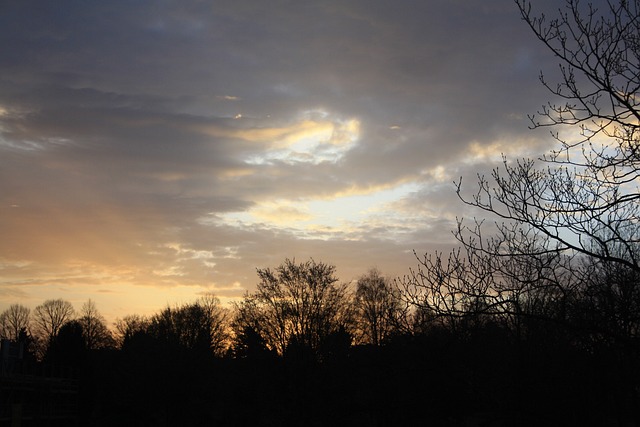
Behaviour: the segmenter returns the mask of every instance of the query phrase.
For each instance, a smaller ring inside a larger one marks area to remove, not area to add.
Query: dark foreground
[[[25,426],[388,426],[422,425],[427,426],[639,426],[638,367],[637,346],[601,342],[590,346],[567,341],[558,330],[548,329],[528,333],[527,337],[516,337],[490,325],[484,325],[462,335],[450,330],[435,330],[421,336],[399,337],[382,347],[353,347],[338,345],[321,355],[293,349],[281,358],[263,350],[237,357],[222,358],[178,348],[160,348],[152,343],[135,343],[122,350],[103,350],[62,355],[68,363],[46,364],[25,360],[11,364],[4,357],[1,384],[0,425]]]

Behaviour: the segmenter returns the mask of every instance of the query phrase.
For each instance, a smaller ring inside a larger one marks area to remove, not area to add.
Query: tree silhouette
[[[228,343],[227,332],[227,315],[225,310],[221,307],[218,299],[212,295],[205,295],[194,303],[182,305],[174,308],[168,307],[151,317],[146,325],[137,325],[143,328],[142,332],[147,334],[165,348],[179,348],[218,355],[222,355],[226,349]],[[134,323],[129,326],[134,327],[138,326]],[[124,333],[136,333],[130,330]]]
[[[464,202],[496,215],[506,222],[495,224],[506,241],[520,233],[526,233],[532,238],[548,239],[546,246],[516,248],[524,255],[537,255],[551,251],[583,254],[603,261],[619,263],[640,271],[640,259],[633,246],[640,241],[640,230],[638,226],[640,193],[637,184],[640,174],[640,99],[637,95],[640,85],[639,2],[623,0],[602,3],[600,8],[574,0],[566,0],[555,18],[549,19],[543,14],[536,16],[531,3],[525,0],[515,0],[524,21],[560,61],[560,82],[554,86],[541,74],[542,83],[562,104],[550,102],[531,121],[533,127],[553,127],[560,147],[541,159],[546,167],[540,169],[533,160],[526,159],[515,162],[504,159],[502,168],[493,170],[491,179],[480,176],[477,193],[471,198],[462,197],[461,180],[458,184],[458,194]],[[477,234],[477,227],[459,223],[460,240],[480,250],[484,249],[478,241],[464,240],[465,231]],[[568,129],[569,135],[563,136],[556,128]]]
[[[640,336],[640,284],[640,272],[620,263],[600,260],[591,260],[582,264],[579,273],[581,277],[580,288],[580,297],[575,313],[576,321],[593,332],[590,339],[599,339],[611,344],[621,345],[627,347],[635,342]],[[636,244],[636,250],[640,249]]]
[[[20,338],[21,331],[28,331],[30,324],[30,309],[20,304],[13,304],[0,314],[0,338],[16,341]]]
[[[290,345],[300,350],[309,349],[312,353],[318,351],[323,340],[332,333],[345,328],[350,324],[350,309],[345,285],[336,286],[335,267],[324,263],[317,263],[313,259],[300,264],[288,259],[274,270],[269,268],[257,270],[260,280],[254,293],[247,293],[237,307],[234,323],[236,334],[252,330],[260,334],[267,346],[282,356]]]
[[[114,334],[116,343],[119,348],[122,348],[126,341],[131,339],[136,333],[142,333],[148,328],[149,320],[147,317],[134,314],[125,316],[125,317],[116,319],[114,326],[115,328]]]
[[[379,345],[388,338],[398,329],[401,318],[404,314],[404,306],[398,290],[376,269],[371,269],[368,273],[358,278],[354,304],[355,308],[355,321],[358,325],[359,342],[367,344]]]
[[[34,332],[45,352],[52,341],[57,335],[61,327],[67,322],[73,318],[75,312],[71,303],[62,299],[51,299],[44,302],[36,307],[34,310],[32,319],[34,328]]]
[[[111,333],[107,327],[104,317],[99,312],[94,302],[90,299],[82,305],[78,321],[82,327],[86,348],[89,350],[112,347],[115,343]]]
[[[230,343],[229,329],[230,315],[229,310],[222,306],[218,297],[212,293],[206,293],[196,300],[196,305],[200,307],[203,311],[205,324],[208,329],[210,341],[209,342],[210,349],[214,354],[219,356],[224,354]]]
[[[260,360],[274,353],[269,349],[265,340],[260,333],[250,326],[240,326],[233,323],[231,328],[235,331],[231,349],[231,353],[235,358],[240,359]]]
[[[76,320],[71,320],[62,325],[59,329],[57,333],[52,339],[45,356],[45,360],[50,363],[54,363],[57,367],[74,368],[76,369],[80,367],[84,359],[85,353],[87,349],[82,324]]]
[[[457,192],[462,201],[499,218],[488,237],[484,220],[460,221],[454,233],[461,246],[447,255],[436,253],[418,257],[418,268],[399,281],[405,298],[436,327],[425,328],[425,339],[433,346],[443,335],[451,348],[460,347],[457,355],[440,347],[439,351],[451,357],[472,353],[477,360],[460,356],[456,372],[466,371],[458,394],[460,406],[474,409],[474,402],[485,400],[484,407],[498,407],[506,402],[505,411],[514,411],[514,424],[581,424],[604,424],[607,419],[623,424],[637,424],[640,343],[638,339],[638,273],[640,269],[639,188],[640,120],[638,90],[640,86],[640,1],[605,1],[599,7],[574,0],[566,0],[556,19],[533,15],[532,2],[515,0],[523,18],[538,37],[561,61],[559,85],[553,85],[542,75],[542,82],[562,104],[548,103],[532,121],[532,127],[552,127],[560,147],[541,159],[543,168],[531,159],[511,161],[505,157],[489,178],[480,175],[477,191],[470,197],[463,196],[462,181],[457,182]],[[515,380],[509,381],[503,367],[508,366]],[[570,414],[568,408],[581,408]],[[504,394],[496,390],[512,390]]]

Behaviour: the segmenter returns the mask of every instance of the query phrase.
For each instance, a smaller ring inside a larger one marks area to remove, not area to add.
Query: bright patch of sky
[[[290,164],[300,163],[319,164],[323,162],[329,162],[336,163],[350,150],[357,144],[360,134],[360,122],[356,119],[349,119],[345,120],[331,117],[326,111],[313,111],[304,112],[301,119],[291,127],[291,132],[284,133],[281,138],[272,140],[268,149],[248,156],[244,162],[250,165],[261,165],[279,162]]]
[[[388,188],[375,189],[371,191],[354,192],[346,195],[323,199],[294,201],[283,199],[271,202],[261,203],[244,212],[234,212],[217,215],[213,223],[241,228],[251,228],[255,227],[286,230],[302,238],[322,239],[341,238],[359,239],[358,235],[349,235],[364,227],[366,230],[366,224],[376,222],[380,216],[394,217],[394,212],[390,211],[394,203],[419,190],[420,184],[411,182]],[[211,221],[202,220],[206,223]]]

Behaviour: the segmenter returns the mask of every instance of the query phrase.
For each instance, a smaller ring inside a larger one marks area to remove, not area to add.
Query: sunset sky
[[[534,37],[511,0],[463,0],[207,1],[185,0],[141,1],[47,1],[7,0],[0,7],[0,312],[13,302],[33,308],[48,298],[67,298],[77,309],[90,297],[109,321],[128,314],[150,314],[170,304],[193,301],[202,292],[214,292],[226,303],[255,288],[257,267],[275,267],[286,258],[334,263],[341,282],[349,282],[374,266],[390,277],[406,274],[416,263],[412,254],[452,248],[455,218],[474,216],[456,197],[453,181],[464,176],[466,189],[473,191],[477,173],[486,173],[505,156],[535,156],[548,150],[553,142],[547,131],[529,131],[527,116],[551,98],[538,80],[540,70],[554,74],[558,62]],[[558,1],[535,1],[537,9],[548,3],[552,12]]]

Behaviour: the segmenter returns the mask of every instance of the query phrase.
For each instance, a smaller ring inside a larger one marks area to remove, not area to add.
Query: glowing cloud
[[[287,126],[232,128],[226,128],[216,125],[203,126],[199,127],[200,131],[210,136],[237,139],[254,144],[255,149],[250,151],[242,160],[248,165],[260,165],[281,162],[289,164],[303,163],[318,164],[322,162],[337,162],[351,149],[355,146],[360,136],[360,121],[354,118],[348,119],[337,118],[324,111],[313,110],[302,113],[299,118]]]
[[[337,193],[330,197],[324,196],[302,200],[280,200],[273,202],[259,202],[247,211],[218,214],[215,218],[201,219],[202,224],[221,225],[244,229],[253,229],[257,228],[286,231],[302,239],[322,239],[362,240],[373,232],[373,225],[381,222],[380,218],[384,217],[388,224],[395,222],[394,203],[419,189],[419,183],[404,182],[393,185],[362,188],[354,188],[349,191]]]
[[[529,137],[530,138],[520,138],[516,140],[496,140],[489,143],[482,144],[476,141],[471,142],[468,147],[468,151],[461,161],[470,165],[483,162],[500,162],[503,154],[509,157],[515,157],[530,156],[535,157],[541,150],[541,145],[548,145],[548,140],[541,144],[540,140]]]
[[[318,164],[325,161],[336,162],[348,151],[352,148],[359,138],[359,124],[358,120],[338,121],[315,121],[307,120],[298,123],[285,131],[281,129],[282,133],[270,141],[270,146],[266,151],[255,154],[245,161],[250,164],[262,164],[280,161],[291,164],[298,163],[307,163]]]
[[[307,211],[309,210],[304,206],[294,206],[291,202],[285,201],[277,203],[267,203],[262,205],[254,210],[253,215],[259,220],[275,224],[288,225],[292,223],[303,222],[312,220],[315,217]]]

